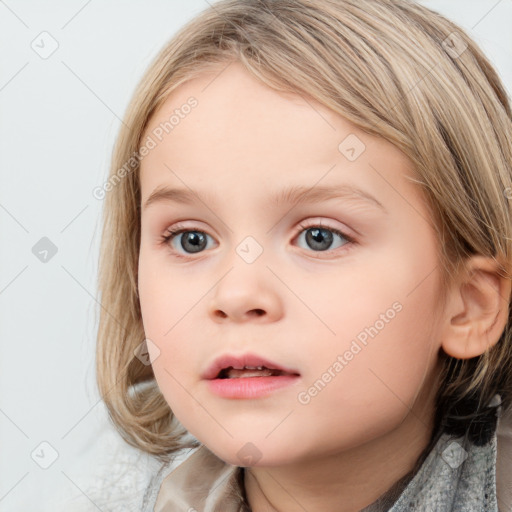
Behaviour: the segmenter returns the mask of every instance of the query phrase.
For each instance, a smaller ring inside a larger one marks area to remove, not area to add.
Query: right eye
[[[200,252],[207,247],[207,239],[208,235],[203,231],[192,228],[184,227],[178,225],[168,229],[161,237],[161,243],[169,246],[169,248],[179,256],[184,256]],[[183,250],[184,254],[179,251]]]

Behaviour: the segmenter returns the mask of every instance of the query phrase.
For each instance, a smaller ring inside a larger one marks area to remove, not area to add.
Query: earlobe
[[[479,356],[492,347],[498,342],[508,321],[509,305],[511,290],[511,278],[503,275],[497,262],[491,258],[480,256],[473,256],[468,260],[465,270],[455,284],[446,307],[446,320],[442,340],[442,348],[449,356],[459,359],[466,359]]]

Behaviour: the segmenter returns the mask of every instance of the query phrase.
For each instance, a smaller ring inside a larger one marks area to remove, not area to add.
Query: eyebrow
[[[358,199],[363,201],[380,209],[387,214],[388,212],[384,205],[373,196],[364,190],[352,185],[345,184],[338,186],[315,186],[311,187],[295,185],[287,187],[282,190],[272,194],[267,201],[267,206],[276,208],[286,205],[300,203],[317,203],[334,199]],[[182,204],[192,204],[198,200],[206,204],[215,204],[215,199],[211,194],[206,191],[200,193],[184,188],[172,188],[165,186],[160,186],[155,189],[144,203],[143,208],[145,210],[150,206],[157,203],[166,202],[174,202]]]

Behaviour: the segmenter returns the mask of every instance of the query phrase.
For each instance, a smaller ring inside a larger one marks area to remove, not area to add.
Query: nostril
[[[261,309],[257,308],[259,309],[254,309],[250,310],[247,314],[250,316],[255,316],[260,317],[266,314],[265,310]],[[226,318],[230,315],[221,310],[216,310],[214,313],[215,316],[219,318]]]

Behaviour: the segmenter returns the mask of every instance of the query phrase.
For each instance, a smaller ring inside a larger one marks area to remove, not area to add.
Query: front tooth
[[[246,366],[243,368],[250,370],[262,370],[263,368],[263,366]]]
[[[265,368],[262,370],[245,368],[244,370],[238,370],[232,368],[225,374],[224,378],[238,378],[261,377],[271,377],[274,373],[270,370]]]

